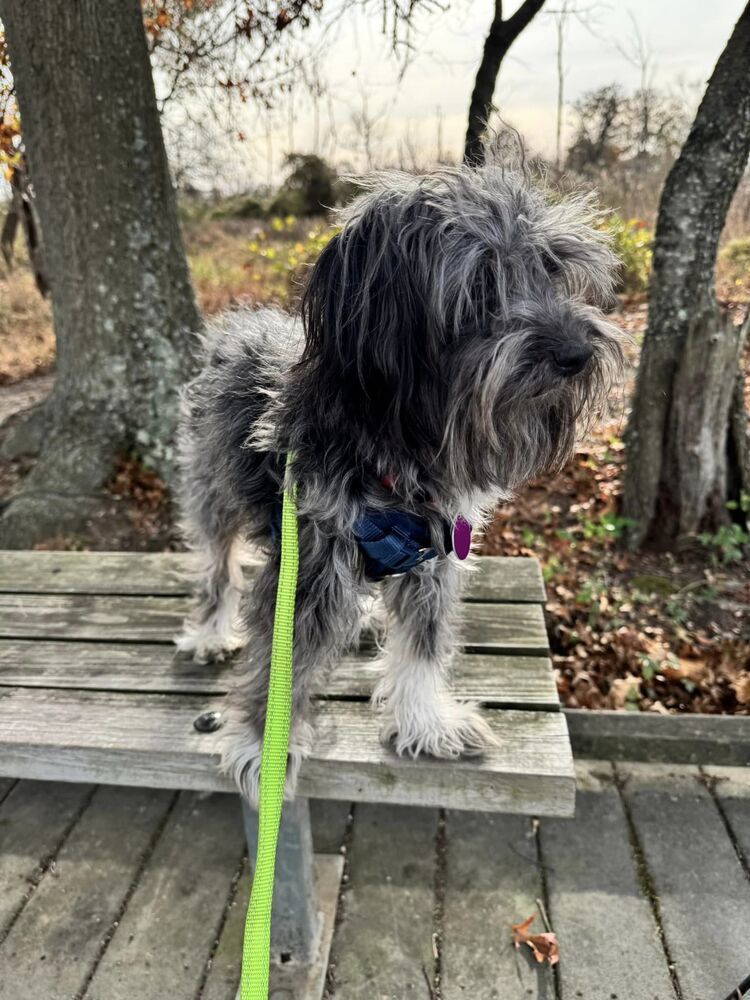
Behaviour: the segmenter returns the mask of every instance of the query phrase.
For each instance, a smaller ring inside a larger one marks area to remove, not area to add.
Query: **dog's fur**
[[[429,520],[440,556],[380,586],[390,622],[381,678],[374,699],[383,716],[383,733],[398,752],[450,757],[483,751],[493,737],[472,705],[457,701],[449,691],[448,673],[456,638],[460,567],[444,548],[443,523],[461,513],[476,526],[520,485],[541,472],[558,470],[573,451],[577,423],[589,420],[603,403],[622,366],[620,335],[599,310],[612,299],[615,258],[595,227],[588,199],[551,197],[524,172],[491,162],[481,169],[450,168],[420,178],[398,173],[379,174],[344,214],[342,231],[333,237],[312,270],[303,301],[301,322],[275,309],[239,310],[224,317],[207,337],[205,367],[185,392],[181,446],[182,502],[188,539],[204,560],[196,612],[178,645],[203,660],[245,645],[246,676],[227,735],[223,763],[251,801],[256,797],[280,550],[271,530],[284,473],[284,455],[293,453],[299,517],[300,564],[297,599],[289,785],[313,738],[307,703],[328,666],[359,639],[363,608],[375,585],[366,580],[352,526],[364,508],[393,506],[416,511]],[[261,547],[267,559],[245,601],[237,549],[241,538]]]

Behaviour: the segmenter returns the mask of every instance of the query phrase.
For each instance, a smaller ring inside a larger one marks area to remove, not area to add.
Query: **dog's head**
[[[600,310],[612,301],[616,258],[592,223],[595,217],[588,199],[550,197],[521,170],[505,169],[491,163],[480,169],[444,169],[423,178],[393,172],[373,178],[367,191],[348,208],[340,233],[329,242],[312,271],[303,303],[306,346],[300,369],[313,377],[320,421],[332,433],[353,432],[359,441],[373,441],[372,454],[406,452],[463,487],[509,491],[537,473],[558,467],[571,454],[578,422],[591,416],[607,395],[622,366],[620,336]]]

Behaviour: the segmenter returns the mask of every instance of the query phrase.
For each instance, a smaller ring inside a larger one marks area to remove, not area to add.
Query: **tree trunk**
[[[178,409],[178,388],[191,373],[194,336],[200,325],[179,230],[173,189],[170,181],[138,0],[0,0],[0,16],[5,26],[23,124],[23,132],[44,243],[46,274],[50,284],[57,345],[57,380],[48,408],[50,423],[40,458],[0,523],[0,545],[26,546],[53,532],[73,531],[91,510],[119,452],[134,451],[163,475],[169,475]]]
[[[648,326],[643,346],[631,416],[626,433],[627,463],[623,502],[624,514],[636,523],[629,533],[632,546],[651,541],[667,545],[702,528],[716,528],[729,517],[726,506],[736,490],[749,488],[737,461],[742,447],[735,442],[738,418],[732,407],[741,351],[749,323],[737,328],[721,312],[715,298],[715,267],[718,244],[730,202],[746,166],[750,147],[750,7],[748,3],[715,68],[687,140],[666,181],[660,203],[655,237]]]
[[[493,107],[493,96],[501,63],[514,41],[542,8],[544,0],[525,0],[511,18],[502,20],[502,0],[495,0],[495,13],[484,47],[471,98],[463,159],[467,164],[480,165],[484,159],[483,140],[487,123]]]

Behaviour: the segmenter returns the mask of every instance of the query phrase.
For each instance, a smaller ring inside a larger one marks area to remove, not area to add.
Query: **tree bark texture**
[[[715,299],[715,266],[718,245],[729,205],[746,165],[750,146],[750,8],[748,3],[715,67],[687,140],[666,181],[659,205],[649,300],[649,318],[640,361],[632,410],[626,434],[627,462],[623,502],[624,514],[635,522],[629,537],[633,547],[649,541],[667,545],[702,528],[715,528],[728,519],[726,504],[736,489],[747,489],[746,473],[736,464],[744,443],[735,440],[740,419],[732,409],[743,342],[749,325],[736,326],[722,313]]]
[[[470,102],[468,125],[465,139],[464,162],[473,165],[480,165],[484,159],[483,139],[487,123],[493,107],[493,99],[497,78],[502,61],[513,43],[543,6],[545,0],[525,0],[511,18],[503,20],[503,0],[495,0],[493,20],[485,43]]]
[[[23,124],[23,132],[44,244],[46,274],[50,284],[57,345],[57,380],[48,408],[50,423],[40,459],[0,523],[0,544],[32,544],[56,522],[61,532],[79,522],[110,473],[116,453],[134,450],[162,474],[169,475],[178,409],[178,388],[191,373],[195,333],[201,328],[181,239],[138,0],[0,0],[0,17],[4,23]]]

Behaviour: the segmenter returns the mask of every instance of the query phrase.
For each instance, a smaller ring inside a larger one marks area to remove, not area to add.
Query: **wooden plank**
[[[493,557],[477,557],[470,565],[477,568],[467,576],[465,594],[466,600],[495,602],[502,601],[538,603],[543,604],[546,600],[546,591],[539,563],[536,559],[519,557]]]
[[[0,979],[0,1000],[37,1000],[41,997],[78,997],[93,969],[105,936],[115,922],[142,860],[173,798],[172,793],[142,789],[98,788],[86,812],[72,832],[56,858],[54,876],[43,881],[7,937],[2,950],[3,975]]]
[[[318,952],[311,966],[305,967],[271,961],[269,991],[270,1000],[316,1000],[323,995],[344,859],[340,857],[316,855],[312,861],[316,886],[316,897],[320,906],[322,924]],[[200,1000],[234,1000],[239,982],[246,907],[250,895],[251,878],[245,869],[239,883],[237,891],[226,912],[220,935],[206,971],[206,978],[199,996]]]
[[[710,767],[703,770],[714,783],[714,792],[730,827],[735,846],[744,858],[746,866],[750,866],[750,768],[728,767]]]
[[[550,899],[550,917],[560,945],[561,958],[559,970],[563,998],[592,998],[616,996],[633,1000],[675,1000],[665,955],[648,899],[644,896],[631,843],[628,824],[609,764],[576,769],[579,780],[575,820],[544,820],[539,831]]]
[[[11,790],[16,782],[14,778],[0,778],[0,806]]]
[[[90,797],[92,789],[85,785],[71,785],[27,781],[16,784],[0,808],[0,931],[0,941],[47,870],[48,860],[54,857],[61,842]]]
[[[485,710],[485,717],[501,742],[482,757],[454,762],[400,758],[378,741],[378,721],[368,705],[354,702],[320,702],[316,710],[316,737],[314,755],[303,765],[299,793],[312,797],[428,805],[530,814],[570,815],[573,807],[574,773],[563,713]],[[181,788],[225,791],[232,786],[216,770],[221,733],[198,734],[191,725],[202,711],[224,707],[221,698],[63,691],[0,688],[0,775]]]
[[[536,901],[542,894],[541,876],[537,861],[536,844],[530,821],[516,817],[449,811],[446,820],[446,839],[442,957],[442,997],[446,1000],[496,1000],[526,1000],[530,997],[553,999],[554,985],[548,968],[529,961],[530,954],[515,951],[511,942],[511,925],[525,919],[536,910]]]
[[[246,859],[242,867],[242,872],[230,899],[224,915],[224,921],[215,944],[214,950],[207,964],[203,989],[199,995],[201,1000],[235,1000],[239,986],[246,914],[252,883],[252,871]]]
[[[75,552],[57,552],[0,550],[0,593],[76,593],[99,594],[184,595],[190,593],[191,559],[186,553]]]
[[[750,765],[750,725],[746,716],[704,716],[693,714],[677,716],[621,711],[594,711],[565,709],[575,756],[620,761],[636,761],[679,764]]]
[[[142,642],[170,642],[179,631],[188,607],[187,599],[176,597],[63,595],[5,594],[0,596],[0,637],[35,639],[47,638]]]
[[[244,850],[244,838],[238,801],[235,796],[182,795],[145,869],[86,993],[87,1000],[131,1000],[135,997],[194,997],[199,985],[226,906],[228,891]]]
[[[187,599],[179,597],[20,594],[0,594],[0,638],[19,639],[52,639],[150,643],[159,642],[170,643],[180,631],[189,606]],[[549,650],[542,608],[535,604],[488,604],[468,603],[463,606],[462,634],[467,651],[545,655]]]
[[[658,901],[663,929],[679,980],[682,1000],[698,1000],[726,996],[748,973],[747,931],[750,926],[750,884],[745,876],[716,805],[694,769],[657,765],[638,764],[620,767],[627,780],[625,793]]]
[[[384,997],[426,996],[426,986],[422,969],[424,964],[431,979],[433,970],[432,943],[435,849],[438,815],[435,811],[400,807],[384,808],[364,805],[357,808],[350,852],[349,882],[343,897],[342,913],[333,942],[332,967],[336,1000],[360,1000]]]
[[[190,555],[185,553],[67,552],[6,551],[0,551],[0,592],[164,595],[181,596],[190,592],[190,579],[194,563]],[[469,600],[494,602],[503,601],[543,603],[546,597],[538,561],[528,558],[478,557],[470,563],[475,569],[466,576],[466,596]],[[245,569],[250,579],[256,570],[252,564]]]
[[[234,676],[242,673],[242,666],[217,663],[198,665],[188,657],[178,656],[172,647],[158,644],[96,643],[82,641],[24,640],[0,639],[0,686],[16,686],[169,693],[225,694]],[[546,657],[479,654],[465,654],[457,657],[453,673],[453,688],[458,696],[480,701],[488,706],[559,710],[559,702],[550,663]],[[345,658],[327,678],[323,694],[328,697],[369,698],[379,674],[371,651]]]

